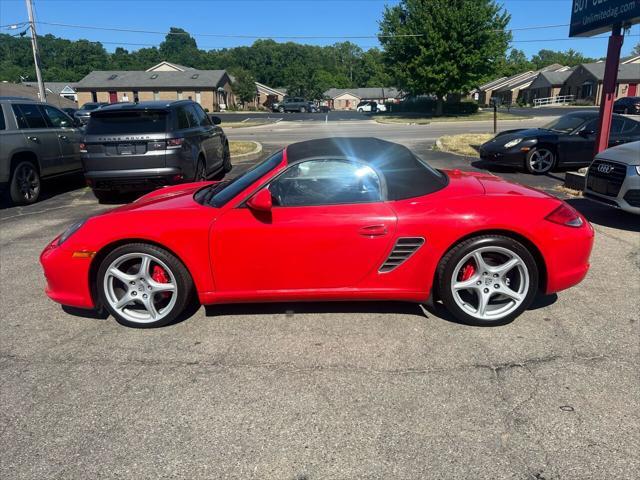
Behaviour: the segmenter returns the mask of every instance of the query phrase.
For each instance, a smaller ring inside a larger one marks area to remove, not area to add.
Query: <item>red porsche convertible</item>
[[[75,224],[51,242],[41,254],[49,297],[62,304],[82,308],[105,308],[122,324],[135,327],[161,326],[175,320],[192,301],[208,304],[240,302],[369,300],[441,301],[458,320],[479,326],[508,323],[526,309],[539,291],[551,294],[579,283],[587,273],[594,234],[591,225],[574,209],[553,196],[482,173],[436,170],[403,146],[372,138],[336,138],[306,141],[288,146],[233,180],[179,185],[157,190],[130,204]]]

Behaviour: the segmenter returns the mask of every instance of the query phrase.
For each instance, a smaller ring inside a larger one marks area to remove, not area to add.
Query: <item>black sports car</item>
[[[640,97],[636,96],[631,97],[624,97],[617,100],[614,103],[613,109],[614,113],[640,115]]]
[[[523,166],[531,174],[545,174],[558,167],[587,167],[593,160],[596,135],[598,127],[598,111],[579,111],[570,113],[558,118],[541,128],[507,130],[501,133],[480,147],[480,156],[482,160],[498,165]],[[614,113],[612,121],[609,146],[640,140],[640,122]]]

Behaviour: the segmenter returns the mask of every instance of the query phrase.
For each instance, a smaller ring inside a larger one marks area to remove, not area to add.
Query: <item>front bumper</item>
[[[46,281],[45,293],[49,298],[58,303],[69,306],[86,309],[92,309],[96,308],[90,289],[90,272],[92,257],[88,256],[80,257],[74,256],[74,252],[58,245],[58,237],[46,246],[40,256],[40,262],[43,268]]]
[[[140,191],[157,188],[162,186],[180,183],[185,179],[182,170],[177,167],[163,167],[161,168],[138,169],[122,170],[111,170],[89,171],[85,172],[85,178],[88,184],[92,189],[97,190]]]
[[[503,148],[490,148],[482,146],[479,151],[479,155],[481,160],[492,163],[492,164],[508,166],[516,166],[523,167],[526,157],[526,153],[521,151],[517,147],[507,150]]]
[[[640,176],[636,171],[636,166],[624,165],[627,172],[621,171],[620,176],[625,175],[622,182],[613,178],[595,178],[591,166],[585,185],[585,189],[583,195],[590,200],[617,208],[630,213],[636,214],[640,214]],[[604,160],[599,160],[602,163],[622,165],[615,162]]]

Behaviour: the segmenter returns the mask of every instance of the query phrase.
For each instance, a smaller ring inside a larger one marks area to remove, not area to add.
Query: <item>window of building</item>
[[[133,93],[133,98],[134,102],[138,103],[139,101],[139,92],[134,90]]]
[[[183,92],[181,91],[177,91],[177,98],[178,100],[182,100],[183,98]]]
[[[97,98],[97,93],[94,91],[91,92],[92,102],[94,102],[94,103],[98,101]]]
[[[153,91],[153,99],[156,100],[160,100],[160,96],[159,91]]]

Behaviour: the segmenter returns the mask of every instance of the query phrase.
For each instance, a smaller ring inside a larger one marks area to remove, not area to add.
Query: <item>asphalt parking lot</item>
[[[563,174],[536,178],[516,172],[498,170],[498,174],[563,196],[592,222],[597,232],[591,270],[583,283],[568,291],[538,299],[532,308],[510,325],[487,329],[459,325],[440,309],[427,310],[415,304],[370,302],[233,305],[203,308],[181,323],[154,330],[126,329],[110,319],[64,310],[46,298],[38,256],[44,245],[73,221],[112,207],[98,204],[79,178],[48,183],[46,199],[30,207],[11,207],[0,209],[0,320],[2,328],[0,339],[0,478],[86,479],[91,478],[275,478],[279,479],[424,478],[498,479],[637,479],[639,434],[640,218],[566,196],[559,188]],[[439,168],[485,168],[473,159],[431,152],[430,147],[440,128],[388,126],[385,131],[369,125],[352,128],[406,143]],[[264,141],[265,155],[280,146],[303,137],[303,127],[280,126],[250,129],[231,135]],[[233,176],[251,166],[247,163],[234,166]]]

